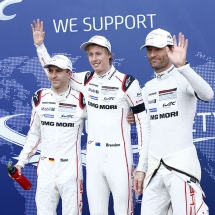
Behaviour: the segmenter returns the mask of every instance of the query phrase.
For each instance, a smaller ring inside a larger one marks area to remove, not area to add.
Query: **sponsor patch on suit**
[[[176,99],[177,97],[177,88],[172,88],[174,89],[171,89],[159,91],[159,101],[172,99]]]
[[[104,95],[116,95],[118,92],[119,88],[117,87],[103,86],[102,85],[101,94]]]
[[[177,100],[175,99],[167,99],[169,100],[165,100],[159,101],[159,108],[163,110],[168,109],[172,109],[177,108]]]
[[[77,105],[72,104],[60,103],[59,102],[58,112],[62,112],[75,113],[76,111]]]

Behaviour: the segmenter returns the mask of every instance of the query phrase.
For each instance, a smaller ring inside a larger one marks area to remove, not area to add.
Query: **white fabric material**
[[[88,131],[88,139],[86,160],[87,176],[87,189],[88,201],[91,215],[101,214],[108,215],[108,203],[110,190],[112,192],[114,203],[114,211],[116,215],[126,215],[133,212],[132,187],[133,157],[132,152],[130,132],[130,126],[127,121],[126,117],[131,107],[135,108],[143,103],[140,86],[137,80],[132,77],[126,79],[126,75],[119,72],[112,66],[108,72],[104,76],[99,76],[90,72],[74,73],[70,83],[73,88],[83,93],[87,105],[88,119],[87,125]],[[138,143],[140,148],[147,140],[148,131],[146,128],[146,111],[140,111],[135,114],[135,118],[138,136]],[[38,56],[42,65],[50,58],[44,45],[37,47]],[[123,86],[128,87],[124,92]]]
[[[148,34],[146,38],[145,43],[140,49],[142,49],[146,47],[147,46],[157,47],[158,48],[162,48],[168,45],[173,45],[173,39],[170,33],[162,29],[158,28],[159,29],[155,29]]]
[[[70,69],[68,70],[72,71],[72,63],[69,59],[69,58],[63,55],[55,55],[55,56],[51,58],[49,62],[45,65],[44,64],[44,68],[48,68],[50,66],[56,66],[62,69]]]
[[[191,182],[189,177],[180,173],[166,169],[162,164],[157,173],[153,178],[144,192],[143,195],[141,210],[141,215],[163,215],[165,214],[170,215],[174,214],[175,215],[188,215],[186,214],[193,215],[208,214],[208,209],[206,204],[204,203],[203,198],[204,195],[199,184]]]
[[[73,90],[70,87],[66,92],[59,95],[55,94],[51,89],[41,90],[39,94],[35,92],[34,99],[38,100],[38,104],[33,102],[33,107],[30,128],[26,140],[26,142],[19,156],[19,160],[17,164],[23,166],[29,162],[32,156],[36,153],[39,142],[41,147],[41,155],[37,170],[38,177],[36,197],[37,211],[37,215],[52,215],[56,214],[56,209],[60,196],[62,197],[63,215],[80,215],[82,210],[82,182],[83,178],[82,171],[81,153],[80,142],[83,125],[83,121],[82,117],[84,112],[83,107],[80,107],[80,93]]]
[[[146,84],[142,92],[147,111],[148,118],[150,129],[150,140],[148,141],[149,145],[144,144],[141,150],[142,150],[139,160],[137,170],[142,172],[146,165],[148,150],[156,157],[161,159],[175,153],[193,147],[193,138],[192,133],[194,117],[195,116],[197,99],[194,92],[196,92],[198,97],[205,101],[208,101],[213,98],[213,91],[207,82],[206,82],[197,74],[191,69],[189,65],[186,65],[180,68],[180,71],[172,66],[167,71],[157,74],[155,78],[148,82]],[[185,77],[189,77],[189,82]]]
[[[201,169],[199,161],[197,155],[196,149],[194,145],[192,147],[175,153],[168,156],[162,158],[162,159],[166,165],[176,168],[178,170],[182,171],[191,175],[198,179],[200,182],[201,178]],[[160,163],[160,158],[156,158],[149,150],[148,157],[148,162],[149,166],[144,182],[145,189],[152,175],[156,168],[158,168],[158,167]]]
[[[192,188],[194,192],[194,196],[195,210],[193,210],[193,215],[200,215],[204,214],[205,215],[209,215],[209,209],[207,205],[205,204],[204,199],[206,197],[199,183],[195,183],[192,181],[191,181],[189,177],[183,174],[179,173],[175,171],[172,171],[172,173],[181,178],[184,182],[188,183],[188,185]]]
[[[186,213],[182,211],[185,207],[180,203],[183,197],[183,193],[176,190],[178,189],[180,183],[178,179],[175,175],[168,179],[169,175],[167,178],[159,174],[163,168],[159,170],[150,183],[146,186],[155,169],[159,166],[161,159],[168,165],[173,168],[180,170],[201,180],[201,171],[194,144],[192,135],[193,123],[196,110],[197,97],[204,101],[210,101],[213,97],[213,91],[207,82],[205,81],[191,69],[189,65],[186,65],[178,69],[172,65],[169,69],[161,73],[157,74],[155,78],[148,82],[146,84],[142,92],[147,111],[149,127],[150,129],[150,137],[148,142],[142,146],[137,171],[144,171],[145,167],[148,165],[147,175],[145,181],[145,190],[143,195],[142,214],[151,215],[159,215],[167,214],[168,203],[172,202],[172,207],[175,215],[177,214],[181,215]],[[160,199],[156,203],[155,199]],[[170,178],[174,178],[173,182]]]
[[[96,35],[89,39],[89,41],[84,43],[80,46],[81,49],[86,51],[88,46],[92,44],[95,44],[100,46],[105,47],[111,52],[111,45],[109,41],[104,37],[102,36]]]

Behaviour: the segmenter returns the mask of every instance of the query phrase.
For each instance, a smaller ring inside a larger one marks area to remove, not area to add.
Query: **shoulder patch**
[[[33,96],[33,100],[35,107],[39,105],[41,100],[42,89],[37,91],[36,91]]]
[[[85,99],[82,93],[79,93],[79,105],[81,109],[84,109],[85,105],[86,107]]]
[[[122,85],[122,89],[125,93],[127,90],[135,79],[133,76],[129,75],[125,75]]]
[[[94,71],[92,72],[88,72],[85,74],[84,85],[84,86],[88,84],[90,80],[91,80],[94,73]]]

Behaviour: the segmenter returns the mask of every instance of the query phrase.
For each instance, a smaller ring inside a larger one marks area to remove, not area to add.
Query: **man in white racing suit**
[[[134,188],[140,195],[144,188],[141,211],[141,215],[162,215],[167,214],[181,215],[208,214],[208,209],[203,200],[203,193],[199,184],[201,177],[201,170],[195,147],[193,143],[192,130],[196,107],[197,99],[208,101],[213,98],[213,91],[207,82],[200,77],[190,66],[186,61],[186,53],[188,45],[188,40],[185,40],[184,35],[179,33],[178,45],[175,36],[172,37],[169,32],[161,29],[155,29],[147,35],[145,42],[141,49],[146,48],[147,55],[149,62],[155,73],[155,78],[147,82],[142,92],[147,111],[150,134],[148,145],[143,145],[138,164],[136,176],[134,182]]]
[[[116,70],[112,63],[111,43],[105,37],[101,36],[94,36],[88,42],[81,44],[81,49],[86,51],[90,63],[95,72],[89,72],[73,73],[70,84],[73,88],[83,93],[86,102],[88,118],[87,126],[88,128],[88,138],[86,159],[87,179],[87,192],[89,207],[91,215],[108,215],[108,203],[111,190],[114,202],[114,211],[116,215],[129,215],[133,213],[132,185],[133,161],[130,132],[130,126],[127,121],[126,117],[131,107],[134,114],[138,135],[139,147],[146,143],[142,139],[147,137],[147,132],[145,128],[146,122],[146,114],[140,87],[138,82],[133,76],[124,74]],[[44,38],[43,25],[38,19],[32,26],[34,42],[37,48],[38,56],[42,65],[49,60],[50,57],[43,43]]]
[[[40,150],[41,154],[37,169],[37,176],[38,174],[36,197],[37,215],[55,215],[58,202],[60,197],[62,198],[62,215],[81,215],[82,211],[82,182],[83,178],[82,174],[81,149],[80,143],[83,126],[83,118],[85,117],[83,95],[79,92],[72,89],[69,85],[69,80],[72,75],[72,63],[66,56],[60,55],[55,55],[46,65],[48,77],[52,85],[50,89],[41,89],[36,92],[33,97],[32,102],[33,107],[30,126],[25,145],[19,156],[19,160],[16,166],[21,174],[21,169],[26,165],[37,151],[38,146],[40,143]]]

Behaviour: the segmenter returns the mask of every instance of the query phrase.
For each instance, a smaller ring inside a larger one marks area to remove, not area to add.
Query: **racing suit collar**
[[[174,65],[171,66],[171,67],[164,71],[160,73],[158,73],[154,72],[156,76],[156,79],[159,81],[163,80],[169,77],[170,75],[171,77],[171,73],[174,68]]]
[[[63,101],[67,98],[71,91],[71,87],[69,86],[67,90],[64,92],[59,94],[55,93],[51,88],[50,91],[51,89],[51,94],[56,101],[59,102]]]
[[[106,81],[111,79],[116,71],[115,67],[112,65],[109,71],[102,75],[101,76],[96,74],[95,72],[94,74],[94,78],[99,79],[97,80],[102,80]]]

